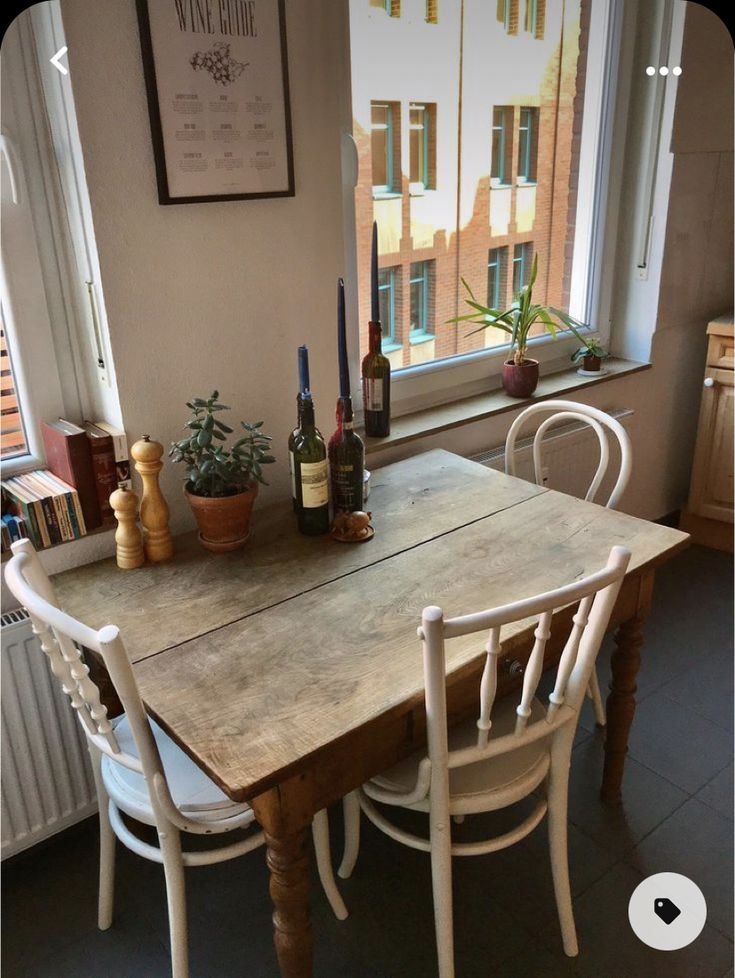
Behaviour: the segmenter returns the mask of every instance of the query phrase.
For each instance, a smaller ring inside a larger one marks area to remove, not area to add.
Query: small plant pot
[[[512,360],[506,361],[502,367],[502,383],[505,390],[511,397],[528,398],[536,389],[539,377],[539,361],[531,359],[526,359],[519,365]]]
[[[601,369],[601,357],[593,354],[588,354],[583,357],[583,369],[588,372],[599,372]]]
[[[258,485],[256,482],[252,487],[243,492],[234,495],[210,498],[191,494],[185,486],[184,493],[194,514],[199,530],[198,539],[205,548],[214,552],[226,552],[238,549],[244,546],[250,535],[250,522],[252,509],[258,492]]]

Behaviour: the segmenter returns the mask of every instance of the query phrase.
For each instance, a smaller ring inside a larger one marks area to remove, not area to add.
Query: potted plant
[[[592,338],[585,339],[573,329],[573,331],[583,345],[576,350],[571,356],[572,362],[579,365],[581,360],[582,369],[587,373],[600,372],[602,360],[607,358],[609,354],[596,339]]]
[[[252,424],[240,422],[245,432],[229,449],[223,443],[234,430],[214,415],[230,408],[218,402],[219,393],[215,390],[209,398],[195,398],[186,405],[193,413],[184,426],[189,433],[184,439],[172,443],[169,454],[175,462],[185,463],[187,476],[184,492],[199,526],[199,539],[203,546],[215,552],[229,551],[244,546],[250,534],[250,518],[259,483],[266,484],[262,474],[262,466],[276,461],[270,453],[271,437],[261,431],[263,421]]]
[[[469,297],[464,300],[475,311],[464,315],[455,317],[449,322],[475,322],[479,328],[471,331],[468,336],[490,327],[501,329],[510,336],[510,358],[504,362],[502,370],[502,385],[510,396],[528,398],[536,388],[539,376],[539,362],[527,356],[529,334],[532,326],[539,322],[555,339],[557,328],[569,328],[580,338],[576,330],[586,328],[584,324],[552,307],[532,303],[532,291],[537,277],[538,255],[535,255],[529,280],[513,298],[510,308],[504,311],[488,307],[477,301],[468,283],[462,277],[462,283]]]

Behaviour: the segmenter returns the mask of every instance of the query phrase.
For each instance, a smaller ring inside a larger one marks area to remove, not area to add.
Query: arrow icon
[[[56,53],[54,56],[49,59],[51,64],[56,68],[64,75],[68,75],[68,69],[60,63],[60,59],[66,54],[68,49],[67,46],[62,46]]]

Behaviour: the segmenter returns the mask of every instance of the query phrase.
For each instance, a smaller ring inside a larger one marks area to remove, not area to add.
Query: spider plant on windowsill
[[[474,311],[448,320],[448,322],[469,322],[477,324],[478,328],[469,332],[467,337],[491,327],[501,330],[510,336],[510,358],[504,362],[502,369],[502,384],[507,393],[514,397],[525,398],[530,396],[537,387],[539,376],[539,362],[527,356],[530,329],[537,323],[541,323],[545,330],[555,339],[558,329],[569,329],[584,343],[577,330],[589,327],[553,307],[533,303],[532,294],[538,271],[538,255],[535,255],[529,280],[514,296],[510,308],[504,311],[488,307],[477,301],[465,278],[460,279],[468,295],[464,300]]]

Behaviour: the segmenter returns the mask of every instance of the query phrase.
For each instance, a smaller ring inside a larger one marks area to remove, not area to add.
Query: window
[[[438,23],[438,6],[439,0],[426,0],[426,19],[427,23],[436,24]]]
[[[382,5],[388,15],[392,17],[400,17],[401,13],[401,0],[379,0],[381,6]]]
[[[522,107],[520,111],[518,160],[518,179],[525,182],[536,182],[538,138],[538,109]]]
[[[494,108],[493,113],[491,178],[498,184],[509,184],[511,180],[512,154],[512,140],[513,108],[508,106]]]
[[[432,262],[428,261],[410,263],[410,341],[414,343],[433,337],[432,319],[430,315],[431,270]]]
[[[393,108],[392,104],[374,102],[371,106],[371,147],[372,169],[372,184],[374,192],[383,193],[393,192],[394,182],[394,151]]]
[[[1,449],[0,456],[4,462],[10,459],[27,454],[28,450],[21,407],[19,402],[10,353],[7,344],[3,317],[0,332],[0,367],[1,389],[0,399],[2,423],[2,432],[0,438]]]
[[[543,39],[544,35],[545,10],[546,0],[526,0],[525,30],[533,35],[536,39]]]
[[[410,149],[410,181],[413,191],[434,188],[434,155],[435,140],[434,133],[435,105],[424,105],[411,103],[409,107]]]
[[[518,30],[518,6],[519,0],[498,0],[497,7],[497,20],[502,23],[506,32],[510,34],[516,34]]]
[[[521,290],[523,286],[527,283],[531,270],[533,258],[532,250],[533,246],[532,242],[526,242],[514,245],[513,270],[513,291],[514,295]]]
[[[395,267],[379,268],[378,275],[379,303],[383,337],[384,343],[389,346],[398,346],[396,330],[396,274],[399,269]]]
[[[431,30],[426,26],[427,0],[414,0],[410,9],[404,4],[400,43],[401,71],[388,74],[376,53],[394,50],[397,24],[373,11],[365,0],[349,0],[352,131],[360,162],[354,196],[354,216],[348,212],[347,241],[356,236],[357,289],[362,313],[370,303],[369,227],[378,221],[383,261],[396,267],[393,290],[395,340],[393,402],[398,413],[450,398],[465,385],[475,390],[498,375],[508,338],[500,329],[473,334],[471,328],[452,319],[467,312],[463,278],[483,303],[487,294],[508,306],[514,284],[527,278],[535,254],[540,265],[533,301],[561,308],[586,321],[594,314],[602,244],[592,214],[601,216],[607,176],[599,161],[609,159],[603,120],[615,118],[606,86],[621,30],[610,30],[610,12],[625,0],[547,0],[549,17],[541,0],[529,11],[526,0],[442,4],[440,26]],[[574,339],[554,341],[534,330],[535,355],[565,362]],[[360,353],[367,351],[367,331],[360,329]],[[448,42],[437,48],[437,29]]]
[[[505,276],[507,257],[507,248],[493,248],[488,253],[488,271],[487,304],[490,308],[501,309],[505,306]]]

